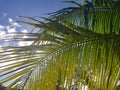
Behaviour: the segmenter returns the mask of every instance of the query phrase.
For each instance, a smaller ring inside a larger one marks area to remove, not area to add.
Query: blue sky
[[[16,45],[20,46],[27,45],[27,43],[21,42],[14,43],[12,42],[8,42],[10,43],[2,41],[2,39],[3,39],[10,33],[18,32],[19,31],[26,32],[26,33],[30,31],[30,30],[29,26],[22,25],[19,23],[13,21],[18,20],[23,20],[22,18],[18,18],[18,16],[29,16],[34,17],[39,16],[43,16],[48,13],[53,12],[62,8],[64,8],[72,5],[70,4],[62,3],[63,0],[0,0],[0,47],[3,46],[13,45],[17,46]],[[16,35],[13,35],[13,39],[15,36]],[[79,1],[81,0],[77,0]],[[27,38],[26,36],[25,38]]]
[[[32,28],[30,26],[21,24],[14,21],[17,20],[21,20],[21,21],[25,19],[17,17],[20,16],[28,16],[33,17],[40,16],[44,17],[47,13],[50,13],[66,7],[73,6],[72,4],[64,3],[61,1],[71,1],[69,0],[0,0],[0,47],[2,46],[6,46],[10,45],[8,46],[14,45],[14,46],[18,45],[18,46],[30,44],[29,42],[27,43],[19,42],[15,43],[11,42],[7,43],[9,42],[5,42],[1,39],[5,39],[3,38],[8,37],[8,34],[20,31],[23,32],[31,32]],[[84,1],[82,0],[74,0],[78,2]],[[15,36],[16,35],[13,35],[13,39]],[[22,38],[29,38],[25,36],[25,37]]]
[[[23,46],[30,45],[32,42],[27,41],[29,42],[18,41],[14,42],[12,41],[8,42],[4,41],[6,38],[10,40],[15,37],[17,36],[13,33],[16,32],[20,31],[26,33],[31,31],[33,29],[31,28],[30,30],[29,25],[27,28],[25,25],[21,25],[20,23],[15,22],[15,20],[23,20],[22,18],[18,18],[18,16],[29,16],[33,17],[38,16],[44,16],[44,14],[48,13],[53,12],[62,8],[67,7],[72,5],[68,4],[59,3],[63,0],[0,0],[0,48],[0,52],[3,51],[7,51],[1,48],[1,47],[8,46]],[[20,37],[23,38],[28,38],[30,37],[25,36]],[[10,84],[9,83],[9,82],[5,84],[6,85]],[[2,64],[5,65],[9,63],[7,63]]]
[[[15,42],[11,41],[9,42],[4,41],[6,38],[11,40],[13,38],[17,36],[13,33],[16,32],[20,31],[26,33],[32,30],[32,28],[30,29],[24,25],[22,25],[19,23],[15,22],[15,20],[24,20],[20,18],[17,17],[20,16],[29,16],[33,17],[38,16],[44,16],[44,14],[50,13],[65,7],[72,6],[69,4],[65,4],[60,2],[64,0],[0,0],[0,47],[0,51],[5,51],[7,50],[3,50],[1,47],[6,46],[24,46],[29,45],[33,42],[27,42],[19,41]],[[20,37],[23,38],[30,38],[26,36],[22,36],[24,37]],[[1,65],[6,65],[7,63],[3,64]],[[9,84],[9,82],[5,84],[5,85]]]
[[[17,16],[40,16],[47,13],[55,11],[61,8],[70,6],[70,4],[64,4],[60,2],[64,0],[0,0],[0,25],[1,23],[6,24],[6,20],[8,20],[4,17],[9,17],[13,19],[16,19]]]
[[[60,9],[60,8],[65,7],[66,7],[67,4],[65,4],[59,3],[63,0],[0,0],[0,11],[5,12],[7,12],[10,16],[14,16],[17,15],[15,16],[24,15],[28,15],[32,16],[39,15],[49,12]]]
[[[53,12],[62,8],[66,7],[71,6],[71,4],[67,4],[63,3],[60,2],[64,0],[0,0],[0,47],[5,46],[12,45],[16,45],[14,46],[18,45],[19,46],[30,45],[31,42],[19,42],[15,43],[11,42],[5,42],[1,40],[4,39],[7,35],[7,34],[19,31],[28,33],[29,31],[28,27],[22,26],[18,23],[17,23],[13,21],[18,19],[21,20],[21,19],[17,17],[20,16],[33,16],[31,17],[38,16],[44,16],[44,14],[48,13]],[[13,39],[15,36],[13,33],[12,35]],[[21,38],[29,38],[25,36],[24,36]],[[78,1],[84,1],[82,0],[75,0]],[[0,48],[1,51],[3,49],[1,48]]]

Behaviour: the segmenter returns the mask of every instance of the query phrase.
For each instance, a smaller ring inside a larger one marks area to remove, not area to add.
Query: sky
[[[29,17],[43,16],[48,13],[53,12],[62,8],[70,6],[71,5],[61,3],[62,0],[0,0],[0,47],[0,52],[4,51],[8,51],[2,48],[1,47],[8,46],[24,46],[29,45],[33,42],[27,42],[19,41],[15,42],[11,41],[9,42],[5,42],[4,39],[13,38],[17,36],[13,33],[16,32],[22,32],[27,33],[31,31],[32,30],[31,26],[29,29],[29,26],[24,25],[14,21],[18,20],[22,20],[24,19],[17,17],[20,16],[31,16]],[[0,66],[2,66],[9,64],[10,63],[2,63],[2,65],[0,63]],[[28,38],[30,37],[24,36],[21,38]],[[9,57],[12,57],[12,55],[9,55]],[[9,83],[5,84],[6,85],[10,84]]]
[[[18,20],[22,20],[24,19],[17,17],[20,16],[31,16],[29,17],[43,16],[48,13],[50,13],[65,7],[72,6],[69,4],[62,3],[63,0],[0,0],[0,53],[1,51],[5,51],[7,50],[2,50],[1,46],[2,47],[7,46],[24,46],[29,45],[33,42],[24,42],[20,41],[16,42],[7,42],[3,41],[4,39],[11,38],[11,39],[17,36],[13,33],[16,32],[21,32],[19,31],[26,33],[30,32],[32,30],[31,26],[29,29],[29,26],[24,25],[14,21]],[[1,65],[0,63],[0,66],[3,66],[8,64],[10,63],[4,63]],[[21,38],[28,38],[30,37],[24,36]],[[5,84],[6,85],[10,84],[9,83]],[[13,55],[9,56],[11,55],[8,56],[10,57]]]
[[[1,19],[2,23],[5,23],[3,19],[5,19],[5,16],[8,16],[12,18],[16,18],[18,16],[40,16],[47,13],[52,12],[64,7],[71,6],[68,4],[64,4],[60,2],[64,0],[0,0],[0,21]]]
[[[66,4],[61,2],[64,0],[0,0],[0,47],[5,46],[22,46],[29,45],[33,42],[14,42],[16,43],[10,42],[5,42],[1,39],[3,39],[8,35],[11,33],[17,32],[20,31],[26,33],[32,30],[31,28],[30,30],[31,26],[29,29],[29,26],[22,25],[19,23],[15,22],[15,20],[24,20],[20,18],[17,17],[20,16],[29,16],[34,17],[39,16],[43,16],[48,13],[53,12],[62,8],[64,8],[70,6],[72,5],[70,4]],[[12,35],[10,36],[14,38],[15,36],[14,34],[10,34]],[[21,38],[29,38],[25,36],[24,36]],[[78,1],[83,1],[81,0],[75,0]],[[2,50],[1,47],[0,50]]]
[[[8,42],[10,43],[2,41],[2,39],[6,37],[9,33],[12,33],[20,31],[22,32],[26,32],[26,33],[31,31],[30,27],[25,25],[21,25],[21,24],[14,21],[19,20],[24,20],[21,18],[17,16],[28,16],[33,17],[40,16],[44,16],[48,13],[53,12],[62,8],[68,7],[72,5],[70,4],[62,3],[63,0],[0,0],[0,47],[5,46],[17,46],[15,45],[20,46],[29,45],[30,43],[31,42],[26,43],[28,42],[16,42],[18,43]],[[12,37],[15,37],[15,35],[12,35]],[[22,38],[26,38],[28,37],[24,37]]]

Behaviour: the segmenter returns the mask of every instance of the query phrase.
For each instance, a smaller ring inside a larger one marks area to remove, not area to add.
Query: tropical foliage
[[[0,83],[4,85],[8,84],[6,90],[10,90],[14,88],[16,90],[85,90],[86,87],[89,90],[114,90],[118,89],[117,84],[120,78],[120,0],[87,0],[89,1],[83,0],[85,1],[81,3],[73,1],[65,1],[65,3],[71,3],[77,5],[73,7],[64,8],[53,13],[49,13],[49,18],[41,18],[44,20],[39,20],[34,18],[28,17],[24,17],[33,21],[34,22],[20,21],[21,22],[30,25],[38,29],[30,33],[16,33],[17,37],[13,38],[12,41],[34,41],[31,46],[13,47],[14,46],[1,47],[0,56],[0,64],[7,64],[0,67]],[[30,38],[20,38],[25,35]],[[3,40],[5,41],[10,39],[8,38]]]

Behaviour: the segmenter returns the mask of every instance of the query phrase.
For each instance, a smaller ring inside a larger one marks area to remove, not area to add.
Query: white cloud
[[[7,33],[4,31],[0,31],[0,37],[1,39],[2,35],[5,35]]]
[[[7,14],[8,13],[3,12],[1,12],[3,16],[5,16],[6,18]]]
[[[6,34],[5,30],[6,26],[0,25],[0,39],[4,38],[5,34]]]
[[[9,28],[8,31],[8,33],[12,33],[16,32],[16,29],[14,28]]]
[[[11,18],[8,18],[8,21],[11,25],[16,27],[20,27],[20,25]]]
[[[28,33],[28,30],[26,29],[22,29],[22,31],[20,32],[24,33]]]
[[[1,25],[0,26],[0,30],[4,30],[5,28],[5,26]]]
[[[23,41],[19,41],[18,44],[20,46],[27,46],[32,44],[34,42],[30,41],[25,42]]]
[[[24,33],[28,33],[28,30],[26,29],[22,29],[22,27],[20,27],[20,25],[11,18],[8,18],[9,25],[0,25],[0,38],[1,42],[0,40],[0,46],[13,45],[24,46],[32,44],[32,41],[19,41],[15,42],[11,41],[12,42],[6,42],[2,41],[2,39],[5,40],[3,39],[8,38],[10,41],[10,39],[13,40],[11,39],[17,37],[17,35],[13,33],[19,31],[20,31]],[[30,38],[27,36],[21,36],[23,37],[19,37],[22,38]]]
[[[14,21],[10,18],[8,18],[9,23],[12,23]]]
[[[34,42],[32,41],[19,41],[18,44],[18,46],[27,46],[32,44]],[[26,29],[22,29],[21,32],[24,33],[28,33],[28,30]],[[25,36],[21,37],[25,39],[26,38],[30,38],[28,36]]]

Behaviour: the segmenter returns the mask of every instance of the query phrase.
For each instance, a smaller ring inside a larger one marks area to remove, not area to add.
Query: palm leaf
[[[84,90],[86,86],[90,90],[114,90],[118,88],[117,84],[120,78],[120,69],[119,71],[120,63],[120,22],[120,9],[119,4],[118,6],[119,1],[115,1],[109,0],[106,3],[106,0],[102,0],[97,2],[97,0],[92,0],[92,2],[87,1],[82,5],[74,1],[66,1],[78,5],[75,7],[71,7],[65,8],[51,14],[49,18],[41,18],[45,21],[41,21],[31,17],[24,17],[31,20],[34,22],[20,21],[21,22],[30,25],[40,30],[36,34],[35,32],[29,33],[16,33],[17,35],[22,36],[26,35],[30,38],[25,38],[17,37],[13,38],[12,41],[35,41],[29,46],[16,47],[10,46],[2,47],[0,53],[0,63],[4,65],[0,65],[0,82],[4,85],[8,84],[6,90],[18,89],[25,90],[70,90],[75,89],[75,90],[79,89]],[[11,41],[10,35],[8,39],[4,38],[3,41]]]

